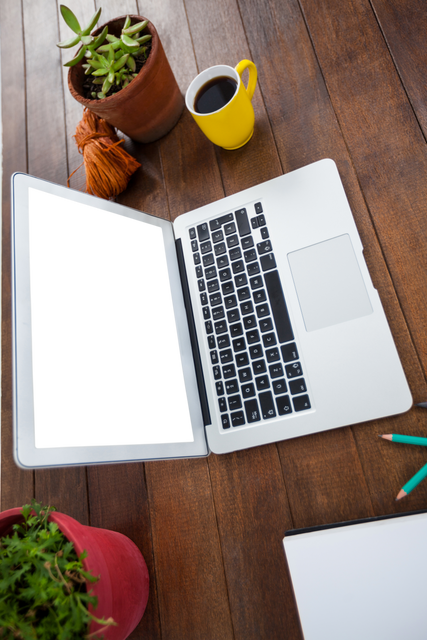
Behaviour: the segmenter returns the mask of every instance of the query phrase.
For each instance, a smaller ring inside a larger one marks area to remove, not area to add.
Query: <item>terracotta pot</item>
[[[94,576],[102,576],[97,583],[87,585],[98,598],[98,605],[94,613],[98,619],[112,617],[119,625],[115,627],[107,627],[103,632],[105,640],[125,640],[137,625],[145,610],[148,598],[149,586],[148,570],[141,552],[129,538],[117,532],[83,525],[69,516],[58,512],[53,512],[48,520],[56,523],[66,538],[74,544],[74,548],[78,556],[86,549],[88,557],[82,561],[86,571],[91,571]],[[12,532],[12,525],[24,521],[20,507],[0,513],[0,538]],[[97,631],[102,627],[93,621],[90,626],[89,633]]]
[[[156,140],[170,131],[179,119],[184,107],[184,100],[167,59],[158,34],[153,24],[149,22],[146,29],[152,36],[152,47],[147,60],[136,78],[124,89],[102,100],[89,100],[83,97],[83,84],[86,77],[82,67],[84,60],[69,69],[68,82],[70,93],[78,102],[136,141],[146,143]],[[119,37],[126,17],[121,16],[107,23],[109,33]],[[129,15],[133,25],[144,20],[143,16]],[[105,25],[94,30],[93,35],[99,35]]]

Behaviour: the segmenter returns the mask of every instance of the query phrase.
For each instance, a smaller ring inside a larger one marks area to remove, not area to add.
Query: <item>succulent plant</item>
[[[129,15],[125,21],[119,38],[109,33],[107,25],[97,37],[90,35],[90,33],[98,21],[101,13],[101,7],[94,15],[87,26],[83,29],[72,11],[64,5],[60,5],[60,10],[65,22],[76,35],[69,39],[56,44],[61,48],[70,48],[80,43],[81,47],[74,58],[63,65],[70,67],[75,65],[85,57],[86,59],[84,64],[85,74],[93,76],[93,84],[100,85],[100,91],[93,91],[90,97],[101,99],[107,97],[113,86],[123,88],[127,86],[137,75],[137,58],[147,59],[147,44],[153,37],[149,34],[141,34],[148,24],[148,20],[132,25]]]

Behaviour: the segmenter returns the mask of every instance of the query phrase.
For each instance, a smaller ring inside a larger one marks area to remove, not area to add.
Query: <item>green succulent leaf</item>
[[[104,93],[100,92],[97,95],[98,99],[102,99],[106,98],[106,95]]]
[[[119,42],[121,40],[112,34],[108,34],[107,37],[108,42],[112,43]]]
[[[110,89],[114,80],[114,74],[113,75],[113,80],[111,81],[109,80],[110,76],[106,79],[104,81],[102,87],[102,93],[106,95]]]
[[[80,41],[80,37],[79,36],[75,36],[67,40],[57,43],[56,47],[63,48],[70,48],[76,45]]]
[[[93,44],[93,48],[95,49],[102,45],[108,34],[108,26],[105,26],[101,33],[97,36]]]
[[[78,53],[77,54],[73,59],[68,62],[64,64],[64,66],[69,67],[75,66],[84,56],[86,51],[86,46],[82,46]]]
[[[90,34],[90,33],[95,26],[98,21],[101,14],[102,8],[100,8],[92,17],[89,23],[86,27],[82,32],[82,35],[86,35]]]
[[[108,75],[108,80],[110,84],[110,87],[114,82],[115,76],[114,71],[110,71]],[[106,91],[103,89],[103,92],[106,93],[108,92],[108,88]]]
[[[131,20],[129,16],[127,16],[123,27],[122,30],[122,32],[129,28],[131,24]]]
[[[94,83],[92,84],[98,85],[103,84],[104,80],[103,78],[94,78],[92,82]]]
[[[146,42],[147,42],[152,39],[152,36],[150,35],[144,35],[136,40],[140,45]]]
[[[128,59],[126,62],[127,67],[132,71],[135,72],[136,68],[136,64],[135,59],[131,56],[130,55]]]
[[[80,37],[82,44],[83,44],[87,46],[93,44],[94,42],[94,37],[90,35],[85,35]]]
[[[100,61],[93,59],[91,59],[90,64],[90,66],[96,70],[97,69],[105,68],[105,67]]]
[[[138,23],[127,28],[122,30],[122,33],[129,36],[135,35],[138,31],[142,31],[147,25],[149,20],[145,20],[145,21]]]
[[[116,71],[120,70],[126,64],[128,59],[129,59],[129,54],[124,54],[113,66],[113,70]]]
[[[134,40],[130,37],[125,34],[122,34],[121,37],[122,42],[129,48],[132,49],[136,49],[139,47],[139,43]]]
[[[81,29],[79,22],[74,14],[69,8],[64,5],[60,5],[60,10],[64,20],[71,30],[80,35]]]
[[[101,68],[96,70],[91,74],[96,77],[100,76],[104,76],[108,74],[109,72],[109,70],[105,68]]]

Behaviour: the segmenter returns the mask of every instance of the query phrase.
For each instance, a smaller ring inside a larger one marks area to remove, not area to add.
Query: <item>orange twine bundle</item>
[[[85,107],[82,120],[77,126],[74,138],[80,152],[83,156],[83,162],[70,176],[67,181],[68,187],[72,176],[84,163],[86,174],[86,191],[104,199],[108,199],[117,195],[125,189],[132,175],[141,165],[119,145],[125,141],[117,136],[114,128],[103,119],[102,119]]]

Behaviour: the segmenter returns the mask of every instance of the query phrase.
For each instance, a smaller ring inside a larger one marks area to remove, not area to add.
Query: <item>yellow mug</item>
[[[219,146],[230,150],[240,148],[248,142],[253,135],[255,116],[251,101],[257,83],[257,70],[255,64],[248,60],[242,60],[235,68],[225,65],[219,65],[208,68],[199,74],[192,82],[186,92],[186,105],[192,116],[200,128],[210,141]],[[214,110],[202,113],[195,108],[201,104],[203,95],[207,97],[207,103],[204,108]],[[246,89],[240,76],[247,67],[249,71],[249,80]],[[217,98],[213,95],[209,103],[208,92],[212,86]],[[225,82],[223,90],[219,84]],[[232,97],[226,102],[231,93]],[[234,87],[234,96],[231,92]]]

